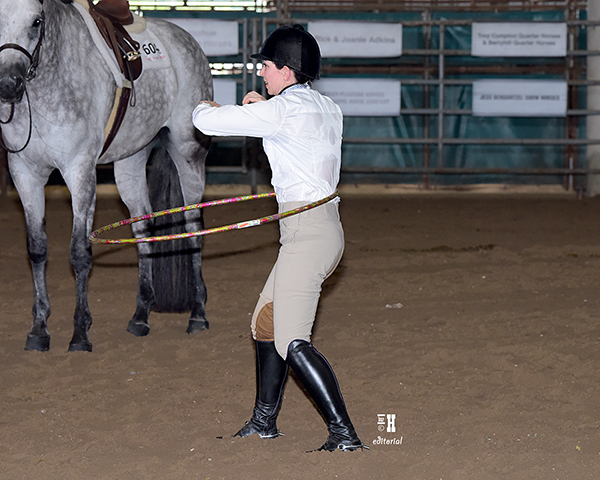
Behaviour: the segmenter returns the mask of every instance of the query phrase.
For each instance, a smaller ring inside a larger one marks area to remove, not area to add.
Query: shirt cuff
[[[211,104],[205,103],[200,103],[194,110],[192,114],[192,122],[196,128],[200,129],[201,131],[200,125],[198,125],[198,117],[200,117],[205,110],[215,108],[210,105]]]

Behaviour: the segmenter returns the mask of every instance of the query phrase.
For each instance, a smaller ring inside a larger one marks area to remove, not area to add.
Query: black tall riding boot
[[[353,451],[359,448],[367,448],[358,437],[347,412],[334,372],[325,358],[308,342],[301,340],[295,340],[289,344],[286,361],[292,369],[319,409],[328,426],[329,436],[325,443],[319,450],[334,451],[338,449],[345,451]]]
[[[245,437],[255,433],[262,438],[273,438],[282,435],[277,428],[276,421],[281,405],[283,388],[289,367],[276,350],[273,341],[255,341],[256,347],[256,361],[257,391],[254,409],[252,417],[234,436]]]

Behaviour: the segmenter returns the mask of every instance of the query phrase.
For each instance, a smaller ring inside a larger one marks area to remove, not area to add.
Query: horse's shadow
[[[93,263],[95,267],[111,269],[130,268],[138,268],[137,259],[133,257],[131,261],[111,261],[111,258],[124,252],[128,249],[132,249],[131,245],[121,245],[105,251],[94,254],[93,259]],[[271,241],[232,251],[207,254],[202,254],[203,262],[220,259],[235,257],[248,254],[259,253],[263,251],[271,250],[277,246],[277,241]],[[177,252],[173,254],[180,254],[186,252]],[[132,252],[135,254],[138,252]]]

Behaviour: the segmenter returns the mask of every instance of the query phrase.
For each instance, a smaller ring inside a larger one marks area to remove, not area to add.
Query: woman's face
[[[290,71],[285,67],[279,70],[272,61],[264,60],[262,68],[260,71],[259,75],[263,77],[268,94],[273,96],[279,94],[287,84],[286,71]]]

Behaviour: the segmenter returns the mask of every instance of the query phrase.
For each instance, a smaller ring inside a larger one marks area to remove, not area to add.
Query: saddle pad
[[[165,48],[160,40],[148,26],[145,30],[139,33],[130,33],[131,37],[140,44],[139,52],[142,58],[143,71],[142,72],[148,69],[154,69],[169,68],[171,65],[170,59]]]

